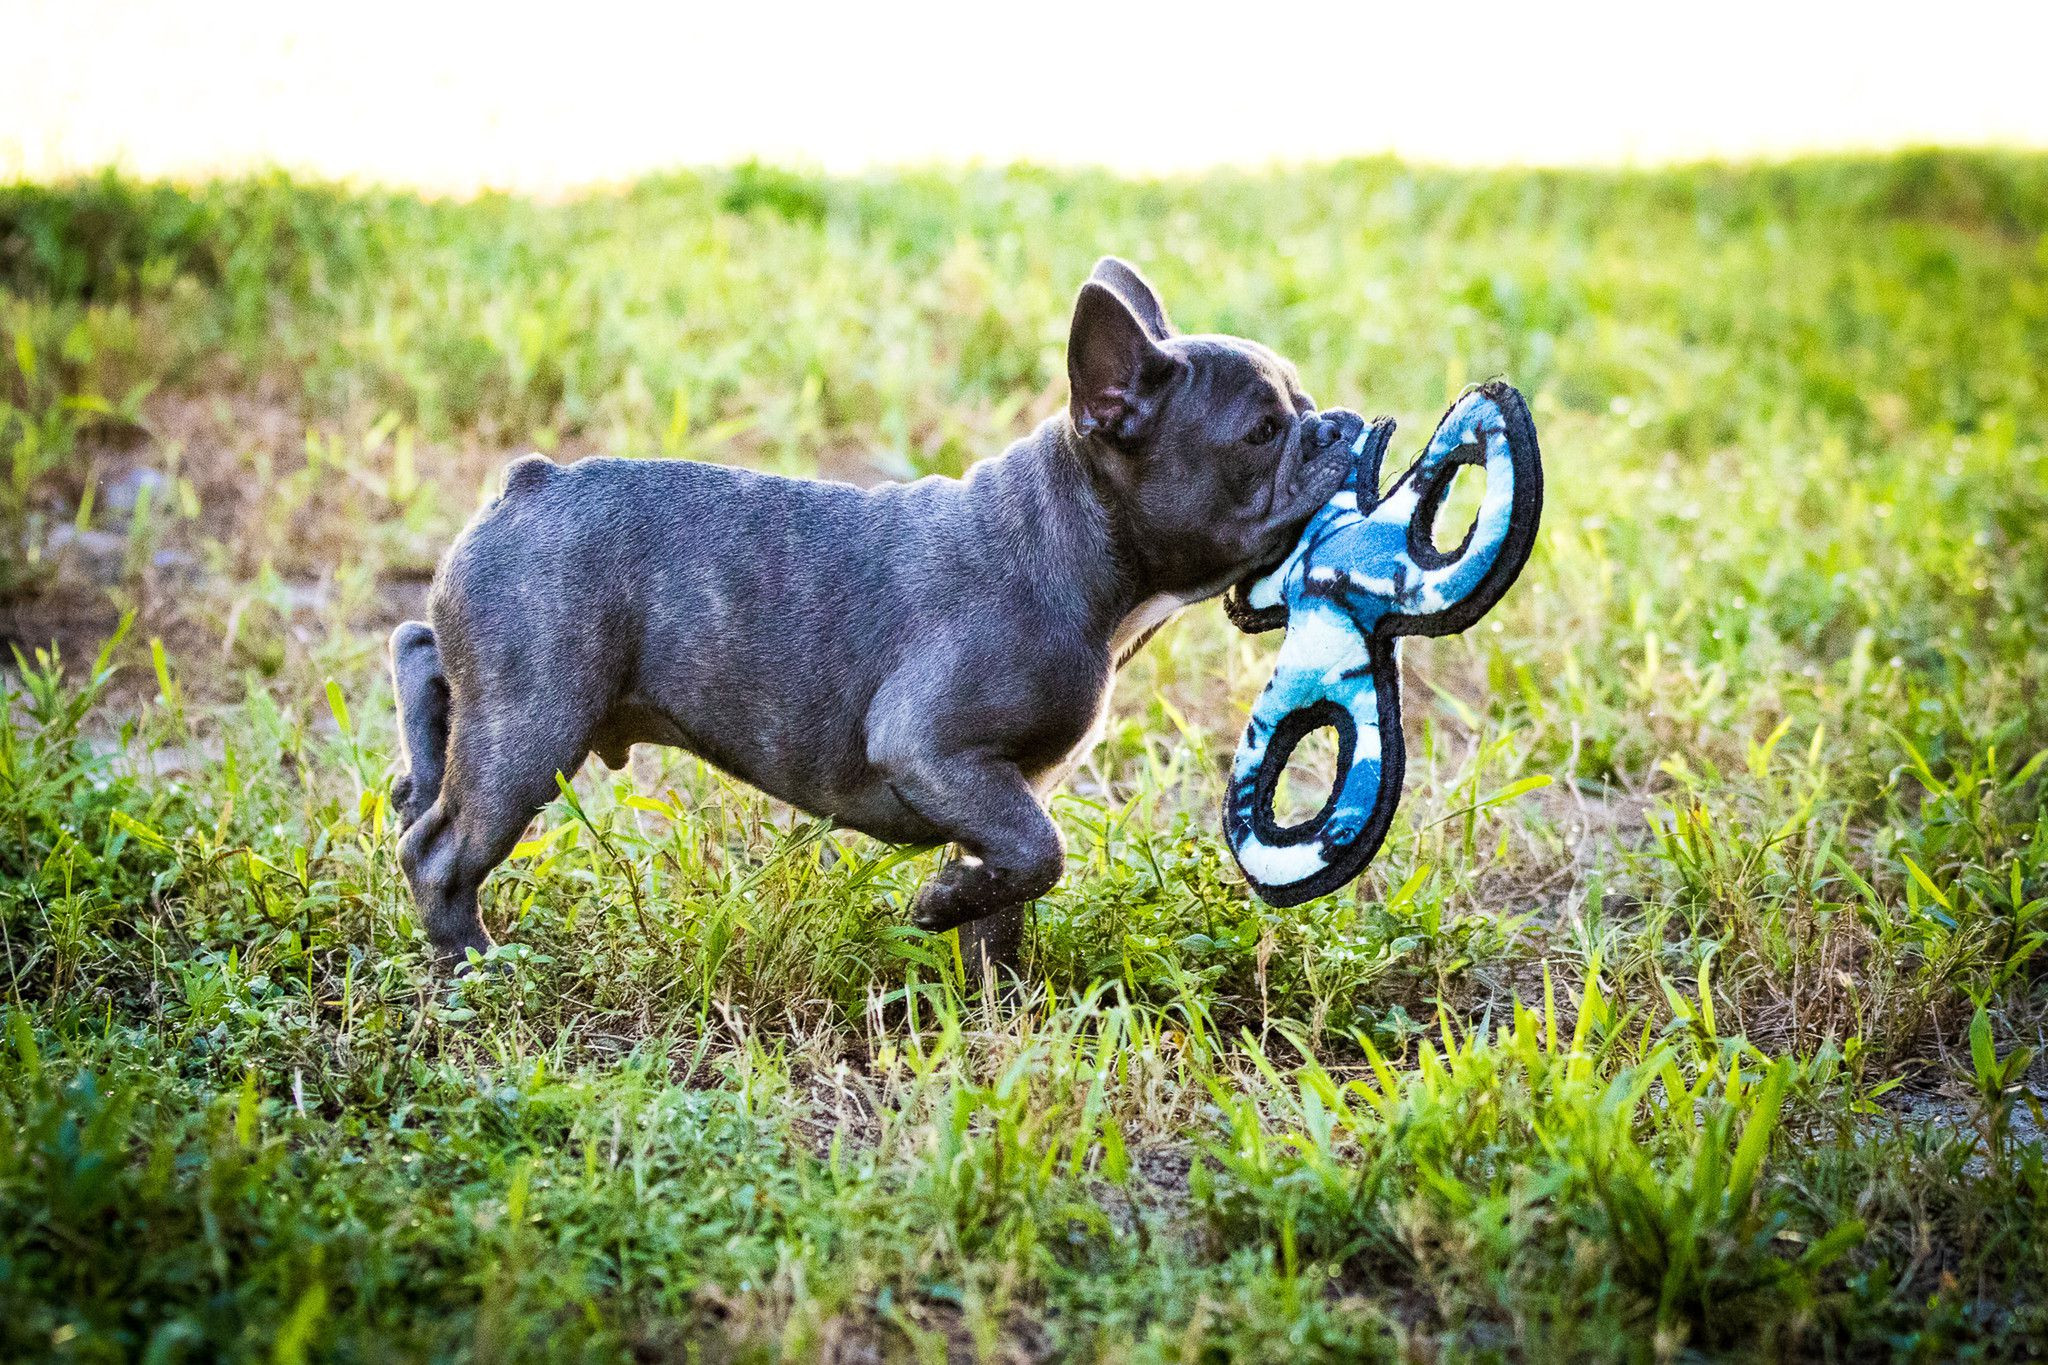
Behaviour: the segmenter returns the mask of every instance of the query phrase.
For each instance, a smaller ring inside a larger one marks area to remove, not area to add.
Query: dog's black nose
[[[1320,454],[1339,445],[1349,445],[1365,427],[1364,419],[1356,413],[1342,409],[1332,409],[1313,414],[1306,420],[1307,428],[1304,432],[1304,444],[1309,455]]]

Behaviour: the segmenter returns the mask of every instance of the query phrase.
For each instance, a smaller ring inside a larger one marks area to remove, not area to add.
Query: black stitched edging
[[[1332,892],[1357,877],[1372,860],[1386,836],[1400,798],[1405,772],[1405,745],[1401,727],[1399,668],[1395,641],[1375,636],[1368,641],[1375,686],[1380,735],[1380,784],[1373,809],[1366,824],[1349,845],[1326,855],[1329,859],[1321,871],[1308,878],[1281,886],[1268,886],[1245,871],[1246,879],[1260,898],[1276,908],[1286,908]],[[1234,803],[1226,803],[1226,830],[1233,824]],[[1270,812],[1269,793],[1260,797],[1256,809]],[[1335,801],[1312,823],[1319,825]],[[1236,838],[1227,841],[1236,859]]]
[[[1520,394],[1505,382],[1495,381],[1479,386],[1479,392],[1500,406],[1515,486],[1507,531],[1488,571],[1465,597],[1438,612],[1421,615],[1386,614],[1375,627],[1375,637],[1410,635],[1442,636],[1467,630],[1497,603],[1516,579],[1533,550],[1540,521],[1543,497],[1541,457],[1533,421]]]
[[[1334,810],[1353,762],[1358,728],[1348,709],[1328,697],[1283,716],[1269,740],[1263,761],[1255,779],[1250,822],[1253,833],[1264,843],[1273,846],[1289,846],[1314,838]],[[1272,810],[1278,781],[1295,748],[1304,737],[1325,725],[1337,731],[1338,741],[1336,769],[1326,801],[1317,813],[1290,826],[1278,826]]]
[[[1249,601],[1249,586],[1265,573],[1256,573],[1229,587],[1224,596],[1224,608],[1231,623],[1241,632],[1249,634],[1267,632],[1285,627],[1288,617],[1288,609],[1284,602],[1265,608],[1254,608]]]

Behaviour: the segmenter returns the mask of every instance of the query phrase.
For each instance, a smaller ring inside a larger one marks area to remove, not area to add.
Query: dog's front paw
[[[951,866],[938,873],[919,890],[913,902],[910,919],[917,928],[933,933],[945,932],[978,917],[981,911],[967,903],[958,877],[949,877]]]

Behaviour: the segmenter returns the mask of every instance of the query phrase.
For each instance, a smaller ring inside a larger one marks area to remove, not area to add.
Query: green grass
[[[104,180],[0,190],[0,622],[18,644],[0,746],[0,1359],[708,1359],[2022,1359],[2048,1351],[2048,1170],[2038,1100],[2048,1004],[2048,625],[2048,158],[1919,152],[1887,158],[1622,173],[1419,171],[1389,162],[1151,182],[1023,169],[822,180],[759,166],[665,177],[575,202],[447,201],[263,179],[177,188]],[[960,471],[1063,403],[1066,306],[1103,251],[1137,260],[1184,328],[1250,334],[1293,356],[1319,399],[1398,415],[1412,444],[1465,382],[1503,373],[1530,395],[1549,461],[1545,533],[1521,583],[1480,629],[1407,652],[1411,765],[1403,808],[1375,868],[1342,894],[1282,912],[1249,899],[1219,840],[1220,774],[1271,654],[1203,607],[1161,635],[1124,677],[1107,739],[1056,803],[1071,865],[1035,916],[1031,997],[997,1004],[960,990],[954,941],[909,929],[903,910],[930,860],[819,827],[676,753],[582,775],[485,891],[508,970],[451,985],[432,976],[405,898],[384,795],[394,748],[380,640],[509,454],[611,450],[866,478]]]

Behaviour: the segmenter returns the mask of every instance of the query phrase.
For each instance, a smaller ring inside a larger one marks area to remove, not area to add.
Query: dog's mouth
[[[1292,552],[1310,520],[1343,486],[1348,470],[1340,456],[1324,453],[1301,468],[1284,503],[1267,521],[1267,534],[1273,542],[1273,549],[1254,563],[1237,581],[1236,586],[1245,589],[1280,566]]]
[[[1345,485],[1358,460],[1357,440],[1366,427],[1363,418],[1346,410],[1333,410],[1307,418],[1288,495],[1278,503],[1271,521],[1276,529],[1285,529],[1287,544],[1278,557],[1283,558],[1306,524]]]
[[[1335,448],[1305,456],[1297,472],[1294,493],[1287,510],[1287,519],[1293,522],[1293,530],[1296,535],[1307,523],[1344,485],[1352,471],[1353,458],[1347,442],[1341,442]]]
[[[1366,423],[1357,414],[1344,410],[1332,410],[1306,419],[1314,426],[1302,434],[1299,458],[1276,473],[1276,477],[1291,476],[1287,493],[1274,499],[1274,508],[1266,522],[1275,547],[1243,575],[1235,585],[1241,592],[1279,566],[1289,556],[1310,520],[1343,488],[1358,458],[1353,448]]]

